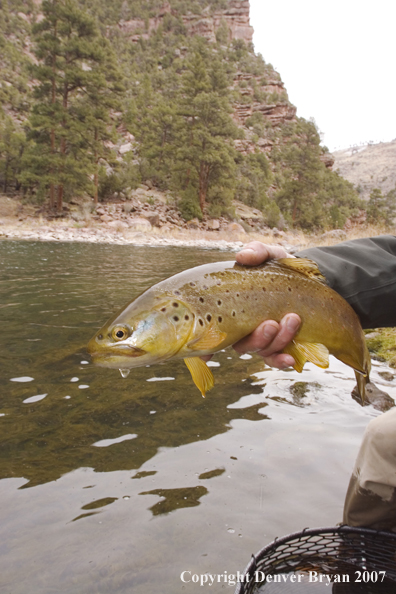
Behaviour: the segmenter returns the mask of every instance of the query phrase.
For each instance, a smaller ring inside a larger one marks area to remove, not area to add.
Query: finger
[[[276,353],[280,353],[293,339],[301,323],[301,319],[297,314],[291,313],[284,316],[279,325],[280,327],[279,331],[271,342],[267,347],[260,350],[260,354],[264,357],[269,357]]]
[[[268,320],[259,325],[251,334],[234,344],[233,347],[238,353],[255,352],[268,348],[275,338],[280,329],[279,325],[276,321]]]
[[[213,356],[214,355],[203,355],[199,357],[201,358],[201,359],[206,362],[210,361]]]
[[[280,246],[264,244],[255,240],[245,245],[243,249],[235,255],[238,263],[251,266],[258,265],[269,259],[285,258],[289,256],[284,248]]]
[[[294,358],[290,355],[281,353],[283,354],[275,354],[271,356],[265,357],[264,358],[265,363],[270,367],[274,367],[279,369],[283,369],[294,366],[295,362]]]

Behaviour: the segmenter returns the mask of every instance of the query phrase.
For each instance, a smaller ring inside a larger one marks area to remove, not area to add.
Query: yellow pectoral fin
[[[193,380],[195,384],[200,391],[203,397],[205,397],[206,392],[211,389],[214,385],[214,379],[213,375],[211,371],[204,361],[198,357],[192,357],[190,358],[185,358],[184,360],[191,374]]]
[[[302,372],[305,362],[308,361],[322,368],[327,368],[329,365],[329,351],[324,345],[317,343],[310,343],[297,341],[293,341],[283,349],[283,352],[291,355],[295,360],[294,369],[299,372]]]
[[[202,334],[188,343],[187,347],[192,350],[201,351],[209,350],[215,348],[223,342],[227,335],[226,333],[219,330],[215,324],[211,324]]]

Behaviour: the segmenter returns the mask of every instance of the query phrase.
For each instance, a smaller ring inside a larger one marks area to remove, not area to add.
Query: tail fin
[[[365,403],[366,399],[365,394],[365,390],[366,386],[369,382],[369,371],[367,370],[364,374],[355,370],[355,376],[356,378],[358,391],[363,403]]]

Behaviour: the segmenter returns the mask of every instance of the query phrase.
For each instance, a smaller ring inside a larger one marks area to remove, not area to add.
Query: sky
[[[255,31],[253,40],[256,53],[261,53],[265,61],[272,64],[281,76],[291,101],[297,108],[297,115],[309,119],[313,118],[321,134],[322,143],[332,151],[370,142],[389,142],[396,138],[396,3],[392,0],[285,0],[250,0],[250,21]]]

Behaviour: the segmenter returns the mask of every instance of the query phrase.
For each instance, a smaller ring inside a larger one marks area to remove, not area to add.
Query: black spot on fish
[[[208,289],[208,286],[207,285],[203,285],[203,289],[206,290]]]
[[[203,326],[204,324],[203,320],[199,318],[199,320],[198,320],[200,325]]]
[[[222,318],[220,315],[218,318],[218,322],[221,323],[222,322]]]
[[[204,303],[204,299],[205,298],[201,297],[199,299],[201,303]]]
[[[217,304],[219,307],[222,303],[222,301],[220,300],[219,301],[218,299]]]
[[[236,293],[236,297],[239,297],[241,295],[238,293]]]
[[[185,320],[189,320],[189,315],[186,314],[184,317]]]
[[[266,288],[265,287],[262,288],[264,293],[265,291],[266,293]]]
[[[180,291],[176,290],[174,292],[175,295],[181,295]]]
[[[288,287],[288,291],[291,292],[292,291],[291,287]]]
[[[227,290],[226,289],[226,293],[229,293],[231,291]]]
[[[191,282],[189,283],[191,287],[195,287],[197,285],[193,282]]]
[[[232,311],[232,316],[235,317],[236,313],[235,311]]]
[[[173,307],[179,307],[179,304],[176,302],[174,302],[172,303]]]
[[[162,312],[166,312],[166,307],[164,307],[162,308],[161,309]]]
[[[175,316],[173,317],[174,321],[177,321],[175,322],[179,321],[179,317],[178,316]]]
[[[212,318],[213,317],[209,314],[207,314],[206,318],[208,322],[210,322]]]

